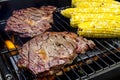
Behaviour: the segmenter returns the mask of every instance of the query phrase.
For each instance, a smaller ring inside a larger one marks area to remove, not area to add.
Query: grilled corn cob
[[[73,6],[77,7],[81,7],[79,8],[84,7],[82,8],[89,7],[111,7],[120,8],[120,3],[116,1],[117,2],[113,1],[115,2],[78,2]]]
[[[72,0],[72,4],[74,4],[78,2],[105,2],[116,1],[114,0]]]
[[[118,8],[114,8],[102,7],[98,8],[94,7],[89,7],[87,8],[68,8],[64,10],[61,11],[61,14],[66,17],[69,18],[71,18],[71,15],[75,14],[73,15],[80,13],[96,13],[94,14],[103,13],[107,13],[116,14],[120,14],[120,9]]]
[[[73,6],[78,7],[85,7],[83,8],[88,7],[109,7],[120,8],[120,3],[118,2],[108,2],[110,3],[106,2],[78,2]]]
[[[86,2],[102,2],[113,3],[111,2],[117,3],[117,1],[113,0],[72,0],[72,6],[75,6],[77,4],[75,3]]]
[[[74,4],[78,2],[105,2],[116,1],[114,0],[72,0],[72,4]]]
[[[77,28],[78,28],[78,32],[77,33],[81,36],[93,38],[115,38],[120,37],[120,14],[119,16],[120,12],[120,2],[113,0],[72,0],[72,6],[77,7],[75,8],[69,8],[61,11],[61,14],[68,18],[70,18],[70,23],[72,27]]]
[[[78,34],[81,36],[93,38],[115,38],[120,37],[120,26],[119,28],[120,23],[119,23],[112,21],[114,22],[108,22],[110,21],[106,22],[107,21],[103,22],[98,22],[100,21],[96,22],[86,22],[82,24],[79,24],[78,27]]]
[[[72,16],[71,20],[70,18],[70,23],[72,27],[77,27],[79,23],[80,24],[84,22],[97,21],[106,21],[104,20],[110,21],[108,20],[120,21],[120,15],[116,15],[107,13],[99,14],[90,14],[84,13],[81,13],[73,15]]]

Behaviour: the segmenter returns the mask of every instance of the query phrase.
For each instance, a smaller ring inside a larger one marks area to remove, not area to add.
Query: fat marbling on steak
[[[18,61],[18,66],[20,67],[24,67],[30,69],[34,74],[38,74],[46,72],[47,74],[48,75],[52,74],[62,67],[67,64],[70,64],[77,55],[77,53],[84,53],[89,49],[93,49],[95,46],[94,42],[92,40],[88,40],[84,38],[79,36],[79,38],[76,34],[67,32],[46,32],[42,34],[37,36],[23,45],[23,46],[19,51],[19,53],[21,57]]]
[[[32,8],[30,8],[22,9],[14,11],[13,12],[12,16],[7,20],[7,24],[5,30],[8,31],[12,31],[18,33],[20,33],[18,34],[22,37],[33,37],[44,32],[50,28],[51,28],[50,22],[51,23],[53,23],[53,12],[55,11],[56,7],[52,6],[43,6],[39,8],[30,7]]]

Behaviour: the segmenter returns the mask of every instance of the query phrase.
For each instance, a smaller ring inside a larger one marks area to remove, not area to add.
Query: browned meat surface
[[[76,53],[84,53],[89,49],[93,49],[95,46],[94,42],[90,40],[84,39],[86,38],[79,37],[75,34],[74,33],[62,32],[47,32],[42,34],[38,36],[37,36],[23,45],[23,46],[19,51],[21,57],[18,62],[18,66],[20,67],[24,67],[30,69],[34,74],[38,74],[46,72],[44,73],[47,75],[48,75],[52,74],[57,71],[65,65],[68,64],[70,64],[77,55]]]
[[[5,30],[8,31],[13,31],[19,33],[20,36],[23,37],[33,37],[44,32],[50,28],[51,28],[50,22],[51,23],[53,23],[53,14],[52,14],[53,12],[56,8],[52,6],[43,6],[39,8],[32,8],[34,7],[18,10],[14,11],[12,16],[7,20],[7,24]]]

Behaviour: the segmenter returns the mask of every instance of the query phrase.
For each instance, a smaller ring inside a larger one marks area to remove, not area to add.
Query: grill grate
[[[49,80],[53,79],[54,76],[55,80],[75,80],[84,79],[88,79],[92,78],[96,76],[104,73],[120,66],[120,44],[119,46],[120,41],[117,39],[93,39],[97,46],[94,50],[89,51],[84,54],[81,54],[77,56],[75,60],[74,60],[72,64],[68,65],[66,65],[64,69],[63,69],[58,73],[57,73],[52,76],[45,77],[44,80]],[[11,80],[30,80],[34,79],[38,80],[36,76],[30,73],[29,72],[28,70],[24,69],[19,69],[17,66],[17,60],[19,59],[19,55],[13,55],[9,54],[15,51],[18,53],[18,49],[11,50],[7,49],[7,48],[4,41],[7,39],[12,40],[11,36],[12,35],[5,32],[0,29],[0,44],[1,42],[0,49],[0,55],[4,58],[0,58],[1,59],[5,61],[4,65],[6,69],[7,73],[3,73],[4,78],[6,79],[11,78]],[[51,31],[65,31],[76,32],[76,30],[70,27],[69,23],[69,19],[66,18],[61,15],[60,15],[59,11],[58,11],[54,13],[54,23],[52,28]],[[22,46],[25,42],[29,40],[30,39],[24,39],[17,36],[13,36],[15,37],[15,41],[14,44],[17,45]],[[2,22],[1,26],[4,23],[6,22],[2,21],[0,22]],[[11,75],[7,77],[5,76],[9,74]],[[1,69],[0,69],[1,71],[3,70]],[[63,75],[58,75],[61,74]]]

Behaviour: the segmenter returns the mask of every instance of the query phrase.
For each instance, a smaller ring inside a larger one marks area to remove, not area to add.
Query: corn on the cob
[[[120,2],[113,0],[72,0],[72,6],[77,7],[75,8],[69,8],[61,11],[61,14],[68,18],[70,18],[70,23],[72,27],[77,28],[78,28],[78,34],[81,36],[93,38],[115,38],[120,37],[120,25],[119,27],[120,23]]]
[[[72,0],[72,6],[76,5],[76,3],[85,2],[105,2],[109,3],[114,2],[116,3],[118,1],[112,0]]]
[[[116,8],[120,8],[120,3],[116,2],[109,2],[111,3],[105,2],[78,2],[73,6],[78,7],[85,7],[83,8],[88,7],[108,7],[112,8],[112,7]]]
[[[120,37],[120,26],[119,28],[120,23],[110,22],[112,23],[108,22],[101,22],[97,21],[99,22],[88,22],[81,24],[78,25],[78,34],[81,36],[93,38],[115,38]]]
[[[78,2],[75,4],[73,5],[76,7],[81,7],[79,8],[84,7],[82,8],[89,7],[111,7],[120,8],[120,3],[116,1],[117,2],[112,2],[114,1],[110,2]]]
[[[72,0],[72,4],[74,4],[78,2],[105,2],[116,1],[114,0]]]
[[[64,10],[61,11],[61,14],[66,17],[69,18],[71,18],[71,15],[75,14],[73,15],[80,13],[92,13],[90,14],[95,13],[96,14],[101,13],[105,13],[116,14],[120,14],[120,8],[116,8],[102,7],[98,8],[94,7],[90,7],[86,8],[68,8]]]
[[[94,31],[91,35],[91,33],[78,31],[78,33],[81,37],[82,36],[90,38],[116,38],[120,37],[120,35],[116,35],[114,32],[114,34],[110,34],[110,32],[106,33],[94,33]],[[100,31],[99,29],[98,31]]]
[[[107,13],[101,14],[90,14],[84,13],[81,13],[73,15],[72,16],[71,20],[70,18],[70,23],[72,27],[77,27],[79,23],[80,24],[84,22],[97,21],[110,21],[108,20],[120,21],[120,15],[115,15]]]
[[[104,20],[106,21],[98,21],[86,22],[79,24],[78,25],[79,30],[81,27],[81,29],[92,28],[96,28],[100,29],[104,28],[108,29],[109,28],[114,28],[112,27],[116,28],[120,28],[119,24],[120,26],[120,22],[114,21],[115,20],[108,21]]]

